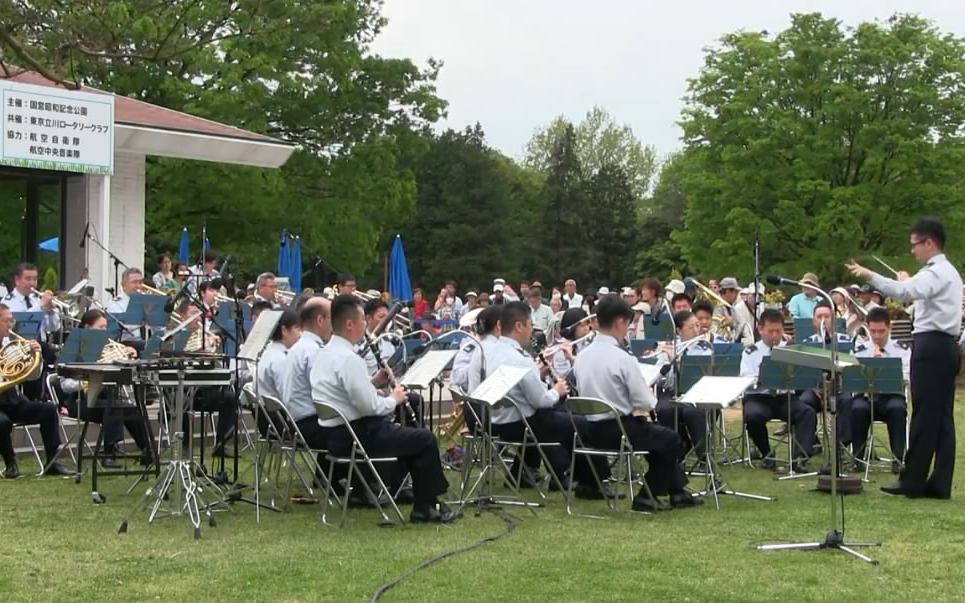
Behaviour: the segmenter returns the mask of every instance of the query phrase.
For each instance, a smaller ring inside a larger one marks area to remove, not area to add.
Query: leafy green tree
[[[628,179],[634,200],[641,201],[646,197],[657,169],[656,155],[653,147],[642,144],[628,124],[618,124],[605,109],[596,106],[589,110],[582,121],[574,127],[574,145],[577,157],[585,173],[591,176],[608,166],[620,167]],[[525,165],[538,170],[548,171],[551,165],[554,149],[572,123],[563,116],[559,116],[543,128],[537,130],[525,147]]]
[[[872,252],[895,253],[907,246],[907,225],[919,214],[943,215],[953,231],[962,225],[964,193],[960,166],[965,158],[961,128],[965,120],[965,45],[960,39],[940,33],[930,22],[916,16],[898,15],[883,23],[864,23],[852,29],[818,14],[794,14],[790,28],[774,36],[750,31],[723,36],[720,46],[707,52],[703,69],[690,83],[682,123],[688,159],[695,163],[682,180],[687,202],[683,228],[674,233],[691,268],[703,273],[730,274],[747,279],[753,266],[749,250],[755,234],[759,233],[763,266],[796,274],[815,269],[827,278],[844,277],[840,264],[851,255]]]
[[[671,269],[688,270],[679,244],[672,236],[675,231],[682,229],[684,212],[686,207],[686,195],[682,186],[682,181],[689,167],[686,154],[677,152],[671,155],[662,163],[661,170],[646,212],[640,217],[639,236],[637,240],[636,274],[640,276],[653,276],[667,283]]]
[[[571,277],[580,278],[593,271],[591,254],[587,252],[591,241],[586,221],[590,218],[589,205],[584,184],[582,167],[577,153],[575,128],[570,124],[565,128],[562,136],[554,143],[546,172],[546,182],[542,192],[544,215],[542,222],[544,238],[541,272],[552,282],[560,283]]]
[[[605,165],[585,183],[585,193],[590,206],[590,219],[584,223],[591,243],[586,249],[588,268],[593,271],[581,276],[599,285],[607,285],[613,289],[629,284],[634,280],[634,265],[636,245],[639,233],[636,216],[637,209],[630,182],[622,167],[614,165]]]
[[[367,269],[381,273],[379,246],[386,225],[404,221],[414,210],[415,180],[410,165],[424,149],[424,130],[442,114],[446,104],[436,96],[434,83],[440,64],[430,60],[424,69],[407,60],[373,55],[369,45],[384,25],[380,1],[322,2],[311,0],[206,0],[67,2],[56,0],[13,0],[0,3],[0,70],[32,69],[69,86],[80,82],[297,143],[301,148],[280,171],[171,160],[151,160],[148,172],[148,257],[160,250],[175,250],[182,226],[198,232],[206,216],[213,246],[237,255],[251,275],[275,263],[277,231],[285,225],[336,266],[362,275]]]

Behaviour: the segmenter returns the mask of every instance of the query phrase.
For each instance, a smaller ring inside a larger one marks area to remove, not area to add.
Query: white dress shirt
[[[752,345],[755,339],[754,330],[754,319],[752,311],[745,300],[741,300],[734,304],[732,330],[735,342],[739,342],[746,346]]]
[[[306,330],[302,332],[298,341],[290,348],[283,364],[284,368],[284,374],[282,383],[281,400],[289,410],[295,421],[317,414],[313,403],[311,373],[316,358],[325,345],[320,337],[314,333]],[[360,357],[359,362],[365,363]]]
[[[310,375],[312,398],[332,405],[339,409],[350,422],[361,418],[373,416],[385,416],[393,412],[397,405],[394,399],[390,397],[380,396],[372,384],[364,361],[357,353],[357,346],[340,336],[334,334],[330,341],[316,356]],[[322,422],[322,426],[335,426],[343,424],[339,418]]]
[[[581,308],[583,304],[583,296],[578,293],[574,293],[572,297],[564,293],[561,298],[563,301],[564,309],[575,308]]]
[[[3,297],[3,303],[13,312],[44,312],[45,315],[40,326],[39,336],[41,340],[46,340],[47,333],[59,331],[61,327],[61,322],[59,314],[52,309],[46,310],[40,306],[40,297],[31,292],[26,297],[14,288]]]
[[[959,273],[942,253],[933,257],[912,277],[902,282],[884,277],[877,273],[873,274],[869,282],[873,287],[887,296],[905,303],[914,302],[913,334],[935,331],[947,333],[957,338],[961,330],[963,291],[963,282]]]
[[[511,338],[501,337],[491,350],[485,350],[485,363],[487,375],[491,375],[501,366],[506,365],[531,369],[505,396],[512,401],[517,405],[508,405],[491,411],[493,424],[506,424],[521,421],[520,411],[528,418],[541,408],[550,408],[559,401],[559,393],[554,389],[547,389],[540,378],[538,369],[533,359],[527,355],[518,342]]]
[[[388,364],[395,353],[395,345],[386,337],[378,341],[378,347],[380,356],[383,361]],[[365,363],[370,376],[375,375],[378,370],[378,363],[371,347],[366,347],[364,358]],[[367,346],[364,342],[360,346]]]
[[[901,358],[903,377],[906,384],[910,382],[910,365],[911,351],[909,347],[895,341],[889,337],[882,349],[882,357],[897,358]],[[870,358],[874,357],[875,347],[874,343],[870,341],[855,347],[854,356],[861,358]]]
[[[744,377],[753,377],[759,380],[760,368],[764,358],[770,356],[772,349],[762,341],[745,348],[741,358],[740,371],[739,376]],[[754,388],[749,388],[745,393],[774,393],[769,390],[762,390],[755,384]],[[777,347],[782,347],[787,343],[782,339]]]
[[[265,349],[258,361],[257,368],[257,394],[262,395],[268,395],[284,401],[282,393],[285,375],[286,361],[288,351],[282,343],[277,341],[272,341]]]
[[[487,335],[481,338],[482,345],[481,349],[478,347],[471,352],[470,362],[467,370],[468,376],[468,386],[466,392],[467,394],[472,393],[485,378],[488,364],[484,364],[483,360],[495,353],[495,349],[499,342],[499,338],[493,335]]]
[[[474,340],[467,337],[461,344],[459,349],[453,359],[452,368],[450,372],[450,385],[455,387],[464,393],[468,393],[469,381],[469,368],[473,352],[479,344]]]
[[[657,399],[641,374],[638,360],[624,350],[616,339],[608,335],[598,333],[592,342],[577,355],[574,364],[574,371],[578,391],[580,396],[602,399],[614,406],[621,416],[631,415],[635,409],[647,411],[654,409],[657,404]],[[613,418],[607,415],[591,415],[586,418],[591,421]]]
[[[662,367],[671,364],[671,367],[666,375],[661,376],[659,383],[661,388],[666,390],[675,388],[676,384],[676,367],[673,366],[670,359],[665,352],[661,351],[658,356],[656,367]],[[714,356],[714,345],[702,338],[698,338],[696,342],[690,344],[682,353],[683,356]],[[676,340],[676,347],[678,354],[682,346],[693,340],[685,342],[678,337]]]

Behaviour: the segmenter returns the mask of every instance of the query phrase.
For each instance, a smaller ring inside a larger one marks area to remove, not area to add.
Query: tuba
[[[702,298],[713,304],[715,308],[723,307],[727,308],[731,311],[730,315],[733,320],[732,310],[733,306],[712,289],[704,285],[693,278],[688,278],[689,282],[693,283],[699,291],[697,298]],[[712,322],[707,339],[711,340],[713,336],[729,341],[733,341],[733,334],[732,325],[724,325],[724,316],[715,313],[712,318]]]
[[[41,361],[41,355],[39,351],[35,351],[28,340],[23,338],[11,330],[9,334],[10,340],[0,348],[0,393],[23,382],[37,369]]]

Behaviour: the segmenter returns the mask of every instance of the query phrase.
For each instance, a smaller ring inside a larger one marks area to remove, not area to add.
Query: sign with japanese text
[[[19,83],[0,79],[0,121],[3,135],[0,139],[0,164],[18,167],[109,175],[113,173],[114,142],[114,96]]]

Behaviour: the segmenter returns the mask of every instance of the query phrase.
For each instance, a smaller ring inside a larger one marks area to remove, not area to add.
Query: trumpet
[[[75,302],[66,302],[53,295],[51,300],[57,310],[72,318],[76,318],[80,316],[81,312],[80,306]],[[36,289],[31,289],[31,292],[39,297],[44,295]]]

